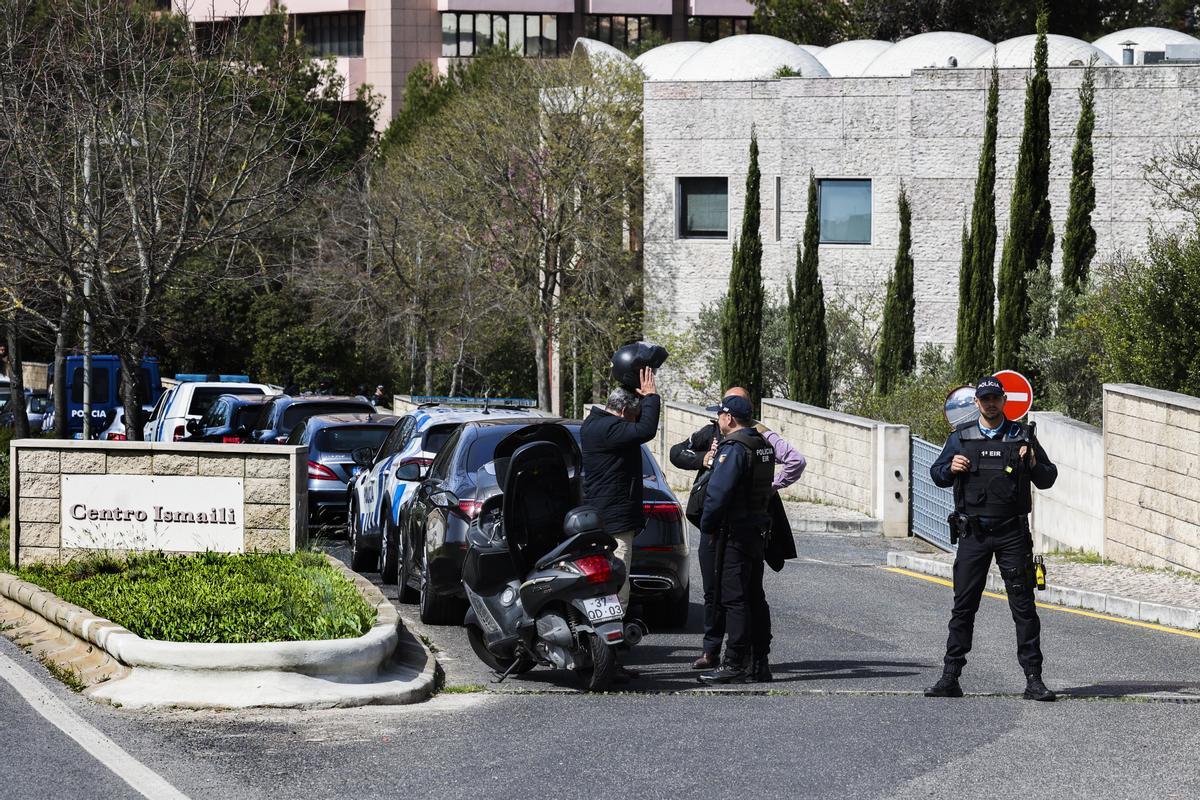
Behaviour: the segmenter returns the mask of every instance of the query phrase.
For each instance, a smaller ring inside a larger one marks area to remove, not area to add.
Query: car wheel
[[[416,603],[419,598],[418,592],[410,584],[413,568],[411,552],[407,537],[402,534],[397,534],[399,555],[398,559],[399,563],[397,580],[399,601],[410,605]]]
[[[378,569],[383,584],[397,583],[398,561],[397,547],[395,541],[396,536],[387,517],[382,525],[381,546],[378,561]]]
[[[690,614],[690,586],[685,588],[678,597],[666,599],[656,610],[659,623],[665,628],[678,629],[686,628]]]
[[[378,551],[360,546],[362,537],[355,532],[350,541],[350,566],[353,571],[361,573],[373,571],[378,567]]]
[[[428,566],[428,559],[424,558],[422,562],[421,573],[421,586],[419,592],[420,621],[427,624],[444,625],[461,625],[465,614],[465,610],[461,602],[456,598],[437,595],[432,589]]]

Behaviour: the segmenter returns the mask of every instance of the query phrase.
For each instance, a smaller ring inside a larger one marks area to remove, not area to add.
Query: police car
[[[462,423],[480,420],[543,418],[548,415],[534,409],[535,401],[519,400],[474,401],[449,397],[445,400],[431,399],[403,417],[374,454],[355,453],[355,460],[362,468],[348,486],[347,540],[351,550],[351,567],[358,571],[379,571],[387,584],[396,582],[397,567],[394,547],[388,555],[382,552],[383,528],[390,524],[395,531],[405,506],[411,503],[417,486],[440,448]],[[469,402],[476,405],[464,407]]]

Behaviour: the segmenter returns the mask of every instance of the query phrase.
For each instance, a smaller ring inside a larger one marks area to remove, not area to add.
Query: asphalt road
[[[1119,696],[1158,691],[1186,694],[1200,690],[1195,671],[1200,644],[1197,639],[1056,611],[1043,611],[1047,682],[1078,696],[1052,705],[1019,700],[1022,678],[1015,660],[1013,626],[1003,600],[984,599],[964,687],[979,694],[960,700],[927,700],[916,693],[938,675],[951,593],[946,587],[881,569],[887,542],[810,536],[800,543],[804,560],[768,577],[775,618],[776,683],[736,693],[703,692],[687,664],[697,654],[697,605],[688,632],[656,632],[626,658],[644,674],[626,693],[592,696],[575,693],[566,677],[541,669],[495,688],[455,628],[419,628],[438,646],[451,686],[487,685],[489,691],[442,695],[423,705],[320,712],[136,713],[94,705],[62,688],[4,639],[0,653],[17,660],[77,713],[190,798],[417,797],[796,797],[847,798],[1001,796],[1067,798],[1196,797],[1200,790],[1195,754],[1200,746],[1200,703],[1147,702]],[[0,784],[0,797],[134,797],[96,760],[41,722],[30,706],[0,683],[0,764],[13,779]]]

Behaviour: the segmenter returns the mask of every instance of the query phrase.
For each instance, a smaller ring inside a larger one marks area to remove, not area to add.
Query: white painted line
[[[74,712],[54,694],[7,655],[0,653],[0,677],[13,687],[36,712],[76,742],[86,751],[135,790],[150,800],[190,800],[164,779],[137,760],[105,735]]]

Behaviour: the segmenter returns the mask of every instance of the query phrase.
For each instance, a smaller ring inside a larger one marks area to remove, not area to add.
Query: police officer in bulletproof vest
[[[701,534],[715,537],[716,547],[717,600],[724,612],[726,638],[724,660],[719,668],[699,675],[699,680],[706,684],[746,683],[755,679],[755,674],[770,671],[766,664],[770,641],[770,619],[763,586],[765,536],[769,529],[768,505],[771,497],[775,462],[773,448],[752,426],[753,407],[747,398],[731,395],[722,400],[717,420],[722,439],[716,451],[706,492],[700,526]]]
[[[1034,600],[1035,578],[1031,534],[1027,517],[1031,509],[1031,484],[1042,490],[1052,487],[1058,471],[1026,426],[1004,418],[1005,392],[997,378],[989,376],[979,380],[975,393],[980,418],[954,430],[930,472],[935,485],[954,488],[955,513],[950,518],[952,534],[958,536],[958,549],[953,569],[954,599],[942,677],[924,693],[930,697],[962,697],[959,678],[971,646],[975,617],[994,556],[1005,584],[1008,601],[1016,627],[1019,661],[1027,680],[1024,698],[1052,702],[1057,696],[1043,683],[1040,623]]]

